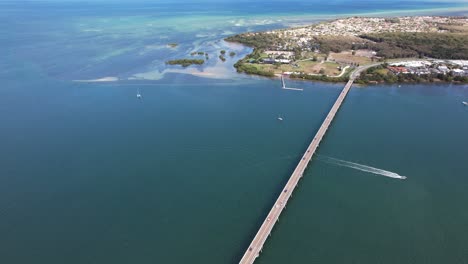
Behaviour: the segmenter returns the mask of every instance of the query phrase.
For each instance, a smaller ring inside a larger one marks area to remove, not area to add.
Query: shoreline
[[[468,82],[450,81],[446,81],[438,79],[433,81],[426,80],[422,81],[399,81],[395,82],[379,81],[372,81],[365,83],[359,82],[359,78],[356,78],[355,85],[362,86],[369,86],[385,84],[385,85],[400,84],[398,85],[405,84],[414,84],[412,85],[421,84],[445,84],[464,85],[468,85]],[[285,74],[282,76],[287,76],[290,80],[308,82],[314,82],[332,84],[339,84],[337,83],[343,84],[349,82],[349,77],[345,80],[338,79],[335,81],[331,81],[315,79],[309,79],[297,77],[293,77],[289,74]],[[274,76],[270,77],[260,75],[244,73],[238,73],[241,74],[275,80],[281,79],[282,74],[275,74]],[[354,69],[353,71],[348,74],[352,75],[358,69]],[[327,76],[327,78],[338,78],[340,77]],[[319,77],[321,75],[315,75]]]
[[[299,26],[299,24],[305,25],[309,25],[312,23],[316,23],[325,22],[333,20],[357,16],[360,17],[380,17],[387,18],[385,17],[424,16],[440,16],[444,17],[449,16],[468,16],[468,3],[457,7],[430,8],[420,9],[394,10],[369,12],[346,13],[332,14],[313,14],[307,13],[295,15],[284,13],[271,14],[267,16],[259,15],[248,19],[274,19],[283,24],[282,29],[290,28]],[[246,19],[246,17],[236,15],[231,18]],[[291,24],[294,23],[294,26],[288,26],[285,24]]]
[[[274,30],[243,33],[227,37],[224,41],[240,44],[253,49],[251,53],[236,62],[234,66],[238,73],[273,78],[278,78],[285,75],[293,79],[316,81],[346,83],[353,75],[358,83],[365,84],[394,83],[447,83],[464,84],[468,83],[468,16],[446,16],[440,15],[428,16],[401,16],[391,18],[381,17],[350,17],[313,23],[304,26],[288,27]],[[355,75],[360,66],[367,66],[366,72]]]

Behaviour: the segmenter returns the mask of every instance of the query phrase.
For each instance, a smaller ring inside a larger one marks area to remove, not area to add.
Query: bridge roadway
[[[241,259],[240,264],[252,264],[259,255],[276,222],[279,221],[279,217],[286,205],[293,192],[309,163],[312,157],[316,151],[320,143],[349,91],[356,77],[364,70],[370,67],[379,65],[380,63],[370,65],[361,67],[350,75],[350,79],[341,92],[315,136],[298,164],[284,188],[282,190],[274,205],[270,211],[256,235]]]

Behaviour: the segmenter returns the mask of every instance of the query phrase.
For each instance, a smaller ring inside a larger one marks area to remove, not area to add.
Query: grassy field
[[[312,51],[306,51],[302,53],[302,59],[311,59],[315,57],[316,57],[318,61],[324,60],[327,55],[327,54],[311,52]]]
[[[320,68],[321,68],[325,70],[325,74],[331,76],[339,75],[341,72],[341,67],[339,70],[338,67],[341,66],[337,63],[333,62],[326,62],[322,64],[321,63]],[[317,72],[318,74],[318,71]]]
[[[360,65],[364,65],[372,63],[372,61],[369,57],[363,56],[359,56],[359,54],[354,55],[353,56],[351,51],[343,51],[345,52],[337,53],[331,52],[329,56],[329,59],[337,62],[346,63],[356,63]]]
[[[385,75],[390,71],[387,69],[379,69],[375,71],[376,73]]]
[[[249,63],[249,65],[255,66],[258,69],[262,71],[272,71],[276,74],[279,74],[283,72],[300,72],[316,74],[320,74],[320,70],[323,69],[325,75],[335,76],[340,74],[342,72],[338,68],[339,64],[332,62],[327,62],[323,63],[311,61],[304,61],[300,62],[297,62],[297,67],[289,64],[276,65],[268,64]]]

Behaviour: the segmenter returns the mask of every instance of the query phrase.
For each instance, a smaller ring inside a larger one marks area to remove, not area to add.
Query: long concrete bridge
[[[345,86],[331,109],[322,124],[291,176],[274,204],[260,228],[241,259],[240,264],[249,264],[254,263],[255,260],[259,255],[269,235],[270,235],[275,224],[279,219],[279,217],[286,205],[298,183],[301,178],[311,159],[315,153],[321,141],[325,135],[330,125],[349,91],[356,77],[364,70],[370,67],[378,65],[379,64],[373,64],[359,68],[350,75],[350,79]]]

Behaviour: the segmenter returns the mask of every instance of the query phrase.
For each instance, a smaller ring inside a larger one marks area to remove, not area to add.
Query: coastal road
[[[355,71],[351,73],[350,78],[350,80],[354,80],[353,81],[357,78],[358,78],[361,73],[362,72],[372,67],[378,66],[384,63],[385,62],[377,62],[379,63],[375,63],[358,67]]]

